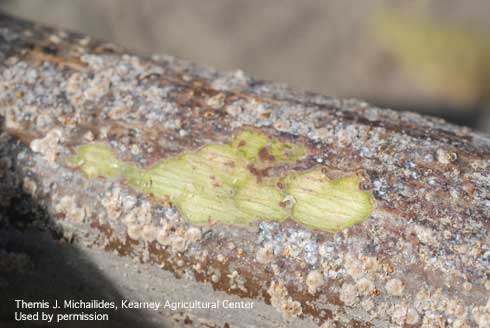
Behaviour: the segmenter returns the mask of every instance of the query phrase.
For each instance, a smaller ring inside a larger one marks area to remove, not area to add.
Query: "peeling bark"
[[[0,151],[1,207],[18,214],[12,217],[2,213],[2,227],[15,230],[36,227],[55,233],[52,238],[68,241],[117,283],[121,294],[139,299],[160,295],[152,290],[128,291],[151,271],[153,281],[168,289],[163,280],[184,286],[194,284],[178,296],[191,295],[193,287],[203,294],[258,300],[260,309],[229,319],[221,312],[203,311],[187,325],[197,325],[205,319],[219,326],[262,326],[383,327],[394,326],[415,327],[488,327],[490,323],[490,138],[473,131],[433,118],[381,109],[360,101],[335,99],[308,93],[300,93],[272,83],[254,80],[240,72],[219,72],[165,56],[139,57],[124,49],[80,35],[46,28],[3,16],[0,20],[0,113],[4,122]],[[110,146],[119,160],[144,168],[210,144],[230,144],[236,132],[251,129],[307,149],[306,156],[292,165],[270,168],[292,172],[319,168],[329,180],[356,174],[360,180],[359,189],[372,195],[374,205],[369,218],[335,233],[312,228],[291,219],[273,220],[257,219],[245,226],[211,221],[200,225],[191,224],[170,199],[158,197],[133,186],[126,179],[90,178],[70,163],[79,146],[95,142]],[[45,212],[44,219],[29,214],[22,220],[21,193]],[[120,281],[125,269],[112,270],[109,263],[132,263],[137,260],[141,273],[127,271],[127,281]],[[174,323],[172,312],[164,311],[156,319]],[[108,255],[106,264],[97,257],[103,250]],[[12,253],[3,252],[0,258],[12,258]],[[12,261],[14,270],[20,270],[18,262]]]

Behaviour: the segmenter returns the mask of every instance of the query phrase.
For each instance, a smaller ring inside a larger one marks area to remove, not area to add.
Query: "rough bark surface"
[[[138,320],[158,321],[171,325],[221,326],[424,327],[486,327],[490,326],[490,138],[475,132],[434,118],[376,108],[362,101],[338,100],[314,94],[295,92],[283,86],[255,80],[239,72],[223,73],[164,56],[138,57],[123,49],[76,34],[53,30],[0,16],[0,111],[4,127],[0,139],[1,214],[0,273],[12,278],[20,270],[35,275],[37,257],[24,250],[32,241],[31,231],[46,231],[38,245],[78,267],[87,267],[80,260],[92,262],[123,297],[144,300],[174,293],[182,297],[213,297],[257,300],[258,308],[245,314],[205,311],[179,314],[167,311],[140,316]],[[306,146],[307,157],[285,169],[293,171],[322,167],[326,175],[334,177],[354,174],[362,178],[359,188],[372,194],[375,207],[368,219],[336,233],[313,229],[288,219],[282,221],[258,220],[248,225],[217,224],[191,225],[171,201],[159,199],[131,187],[124,179],[88,178],[69,161],[80,145],[96,142],[110,145],[119,159],[144,167],[212,143],[229,143],[237,131],[253,128],[281,140]],[[80,269],[85,278],[92,275]]]

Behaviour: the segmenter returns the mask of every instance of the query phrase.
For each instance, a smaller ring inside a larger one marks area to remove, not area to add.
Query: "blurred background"
[[[458,124],[470,126],[490,133],[490,0],[416,0],[412,1],[354,0],[333,0],[329,1],[299,0],[264,1],[260,0],[181,0],[0,0],[0,10],[27,19],[88,34],[94,37],[118,43],[140,53],[164,53],[220,69],[229,70],[241,69],[257,78],[286,83],[297,89],[304,89],[342,98],[361,98],[379,106],[414,111],[441,117]]]

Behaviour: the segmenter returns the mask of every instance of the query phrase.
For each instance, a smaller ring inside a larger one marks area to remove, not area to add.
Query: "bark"
[[[80,35],[38,26],[1,15],[0,20],[0,114],[4,125],[0,145],[1,207],[0,272],[7,297],[68,297],[142,300],[255,300],[254,310],[114,311],[111,324],[118,326],[133,320],[143,326],[154,324],[229,327],[306,327],[310,326],[339,327],[437,327],[452,326],[487,327],[490,323],[490,139],[486,135],[427,116],[381,109],[357,100],[339,100],[311,93],[296,92],[280,85],[252,79],[241,72],[220,72],[166,56],[137,56],[122,48]],[[72,164],[80,146],[95,143],[110,146],[117,160],[145,170],[184,154],[195,153],[207,145],[228,145],[239,132],[251,130],[307,150],[303,159],[270,164],[272,154],[265,156],[270,166],[250,171],[258,180],[319,169],[332,180],[351,175],[359,179],[359,190],[371,195],[373,207],[368,218],[334,233],[302,224],[292,217],[280,221],[258,217],[244,225],[210,219],[208,223],[192,224],[175,201],[150,194],[145,188],[136,188],[129,176],[91,177],[83,170],[84,163]],[[12,318],[12,308],[0,313],[4,322]],[[65,294],[53,289],[52,273]]]

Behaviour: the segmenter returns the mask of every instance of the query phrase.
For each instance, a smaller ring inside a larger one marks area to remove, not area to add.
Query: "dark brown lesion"
[[[270,148],[269,146],[265,146],[259,149],[258,156],[261,161],[268,162],[274,162],[276,159],[274,155],[270,152]]]

